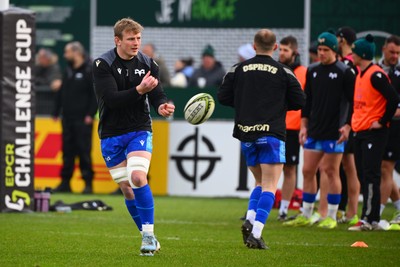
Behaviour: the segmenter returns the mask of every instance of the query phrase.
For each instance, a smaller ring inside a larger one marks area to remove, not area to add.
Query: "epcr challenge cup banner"
[[[35,17],[33,12],[17,8],[11,8],[0,12],[0,80],[0,143],[0,212],[19,211],[29,211],[33,209],[34,177],[34,111],[35,106],[33,85],[35,45]]]

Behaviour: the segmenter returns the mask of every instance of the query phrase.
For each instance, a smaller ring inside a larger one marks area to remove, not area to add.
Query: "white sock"
[[[400,199],[394,202],[393,203],[394,207],[395,205],[396,210],[398,210],[399,212],[400,208]]]
[[[154,233],[154,224],[143,224],[142,227],[142,232],[145,233],[145,232],[150,233]]]
[[[336,219],[337,212],[338,210],[339,204],[328,204],[328,211],[327,216],[333,218],[335,221]]]
[[[262,231],[264,227],[264,224],[260,223],[262,222],[256,221],[255,221],[253,226],[252,233],[255,238],[260,239],[261,237]]]
[[[254,210],[248,210],[246,215],[246,219],[247,221],[248,219],[253,226],[255,222],[256,212]]]
[[[279,211],[279,215],[283,214],[283,213],[287,214],[288,212],[288,208],[290,204],[290,199],[289,201],[287,200],[283,200],[282,198]]]
[[[385,208],[385,204],[381,204],[380,207],[380,214],[381,216]]]
[[[310,218],[312,215],[314,207],[314,203],[304,202],[303,200],[303,216],[307,218]]]

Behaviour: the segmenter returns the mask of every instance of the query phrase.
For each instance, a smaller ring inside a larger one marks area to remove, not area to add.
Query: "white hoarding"
[[[254,179],[248,179],[240,184],[240,159],[241,157],[239,141],[232,137],[233,123],[228,121],[222,122],[216,122],[210,121],[198,126],[191,125],[185,121],[173,121],[170,125],[169,158],[168,189],[168,195],[191,196],[222,197],[230,196],[241,197],[248,197],[254,185]]]

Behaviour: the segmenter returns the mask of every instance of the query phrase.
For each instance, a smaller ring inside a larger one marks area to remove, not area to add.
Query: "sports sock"
[[[135,199],[130,200],[126,199],[125,200],[125,204],[131,216],[139,230],[140,231],[142,231],[142,225],[141,221],[140,216],[136,207],[136,204]]]
[[[328,205],[328,212],[327,216],[333,218],[335,221],[336,219],[337,213],[340,201],[341,201],[341,194],[329,194],[327,195]]]
[[[151,190],[148,184],[146,184],[146,185],[140,188],[135,188],[133,189],[136,201],[136,207],[141,219],[143,232],[153,232],[154,230],[154,202]]]
[[[248,210],[246,214],[246,220],[249,220],[251,224],[254,224],[256,213],[257,207],[262,191],[261,186],[258,186],[254,188],[250,196],[248,206]]]
[[[290,204],[290,199],[289,201],[287,200],[283,200],[282,198],[279,211],[279,215],[286,214],[288,213],[288,208]]]
[[[385,208],[385,204],[380,204],[380,214],[381,216]]]
[[[271,192],[262,192],[257,206],[257,211],[255,221],[253,228],[252,233],[255,238],[260,238],[262,233],[262,231],[271,210],[273,206],[275,198],[275,195]]]
[[[400,209],[400,199],[398,200],[393,202],[393,204],[398,212]]]
[[[307,218],[310,218],[312,215],[314,207],[314,203],[316,198],[316,194],[303,192],[303,216]]]

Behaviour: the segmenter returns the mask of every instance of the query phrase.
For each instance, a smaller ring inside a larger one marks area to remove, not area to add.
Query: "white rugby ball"
[[[188,101],[184,108],[184,118],[190,123],[194,125],[198,125],[208,120],[212,114],[214,110],[215,106],[215,102],[213,98],[210,94],[204,93],[199,93],[194,96],[190,99]]]

